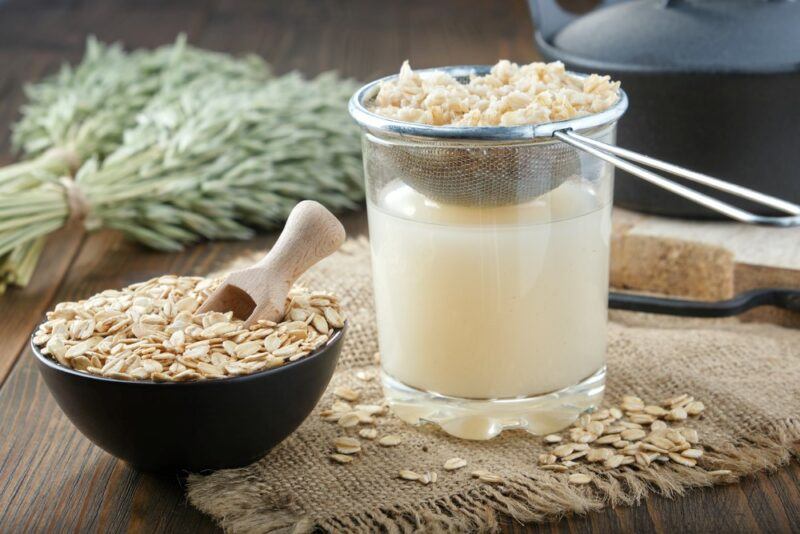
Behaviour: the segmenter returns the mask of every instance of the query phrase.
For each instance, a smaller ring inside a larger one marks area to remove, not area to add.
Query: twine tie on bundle
[[[277,228],[298,201],[312,199],[332,210],[354,209],[364,197],[359,131],[348,115],[346,103],[358,85],[329,72],[309,80],[297,73],[276,76],[264,61],[254,56],[237,57],[190,47],[182,36],[173,45],[127,53],[118,45],[104,45],[90,39],[84,61],[32,86],[21,120],[15,125],[13,144],[24,156],[24,160],[0,169],[0,219],[0,294],[6,284],[20,285],[29,280],[44,248],[42,239],[70,220],[81,219],[87,229],[116,228],[127,238],[158,250],[177,251],[189,244],[208,239],[249,239],[257,229]],[[83,192],[61,176],[78,176]]]
[[[70,223],[77,221],[83,221],[88,215],[91,207],[86,197],[81,189],[75,181],[69,177],[60,177],[59,182],[64,190],[68,206],[69,214],[67,222]]]

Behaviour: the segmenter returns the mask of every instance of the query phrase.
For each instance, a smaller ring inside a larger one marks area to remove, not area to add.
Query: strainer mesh
[[[563,142],[550,141],[510,144],[462,144],[451,142],[389,142],[365,136],[364,151],[367,172],[375,190],[379,190],[388,182],[399,179],[428,198],[446,204],[473,206],[498,206],[530,201],[550,191],[572,176],[581,175],[581,153]]]

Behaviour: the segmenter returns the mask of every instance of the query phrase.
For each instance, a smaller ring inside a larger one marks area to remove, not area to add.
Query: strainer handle
[[[565,143],[591,154],[657,186],[743,223],[771,226],[788,227],[800,225],[800,206],[796,204],[734,184],[635,152],[586,137],[571,130],[558,130],[552,134]],[[789,216],[765,216],[757,215],[680,184],[626,160],[633,161],[733,195],[790,214]]]

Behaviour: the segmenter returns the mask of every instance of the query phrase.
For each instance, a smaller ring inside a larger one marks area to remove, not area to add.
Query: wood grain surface
[[[311,75],[331,67],[363,80],[393,72],[406,57],[419,67],[461,63],[490,63],[501,57],[528,62],[538,57],[532,45],[530,18],[523,0],[386,0],[379,2],[364,0],[270,2],[257,0],[170,0],[150,2],[87,0],[0,0],[0,163],[9,161],[7,125],[17,116],[22,84],[53,70],[62,61],[79,59],[86,34],[93,33],[103,40],[121,40],[131,47],[159,45],[171,41],[179,31],[186,32],[193,43],[218,50],[261,53],[281,72],[296,69]],[[82,298],[105,288],[117,287],[163,273],[203,274],[220,268],[235,255],[267,248],[274,242],[275,234],[261,236],[249,242],[202,244],[179,254],[156,253],[125,242],[112,231],[85,236],[77,228],[52,237],[31,286],[0,296],[0,532],[216,532],[213,522],[186,503],[179,476],[157,476],[135,472],[96,447],[78,433],[55,404],[36,371],[27,345],[29,333],[47,308],[62,300]],[[620,507],[540,525],[503,524],[507,532],[800,532],[800,467],[796,462],[772,474],[762,473],[734,485],[692,491],[683,498],[652,497],[635,507]],[[343,217],[349,235],[366,232],[365,214],[358,212]],[[588,2],[574,2],[583,10]]]

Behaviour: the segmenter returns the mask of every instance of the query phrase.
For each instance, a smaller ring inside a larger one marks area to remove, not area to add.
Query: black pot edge
[[[611,71],[633,74],[645,74],[676,75],[699,74],[707,75],[711,74],[728,75],[792,75],[800,72],[799,64],[791,64],[771,65],[765,68],[741,69],[707,69],[703,70],[664,66],[636,65],[607,62],[589,59],[560,49],[549,42],[539,31],[534,30],[534,39],[537,47],[547,61],[562,61],[578,67],[582,71],[590,73],[594,72],[600,74]]]

